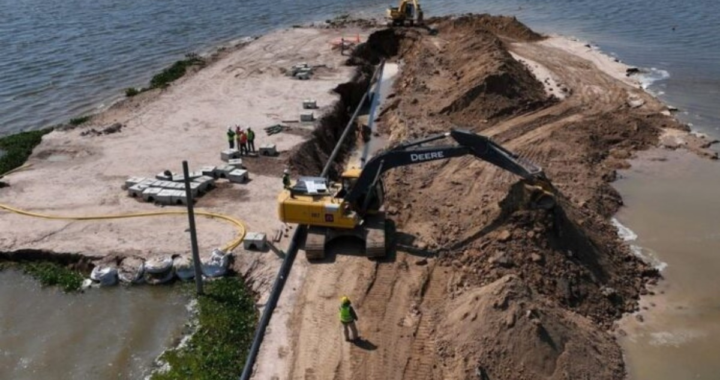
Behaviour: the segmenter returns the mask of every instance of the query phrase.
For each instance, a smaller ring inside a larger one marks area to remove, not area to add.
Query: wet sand
[[[662,266],[665,279],[649,289],[655,294],[641,298],[641,310],[635,315],[626,316],[620,326],[627,335],[619,337],[626,354],[628,370],[632,380],[718,379],[720,364],[717,360],[717,354],[720,350],[720,270],[720,234],[717,217],[720,213],[720,166],[717,162],[701,159],[681,152],[664,150],[652,150],[641,155],[614,185],[620,191],[626,206],[616,215],[619,220],[637,234],[637,239],[628,243],[641,247],[643,253]]]

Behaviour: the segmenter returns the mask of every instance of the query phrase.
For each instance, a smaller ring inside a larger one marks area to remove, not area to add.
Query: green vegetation
[[[147,88],[136,89],[138,88],[126,88],[125,93],[126,97],[133,97],[143,92],[158,88],[163,89],[168,87],[170,83],[180,78],[186,74],[188,68],[192,66],[204,66],[205,62],[199,55],[193,53],[185,55],[185,59],[177,61],[172,65],[153,77],[150,82],[150,86]]]
[[[24,132],[0,138],[0,149],[4,150],[5,154],[0,159],[0,175],[23,165],[27,159],[31,154],[33,149],[41,142],[42,136],[52,131],[52,127],[41,130]]]
[[[242,370],[252,339],[257,317],[253,298],[241,278],[224,278],[205,284],[205,296],[198,297],[198,328],[184,347],[165,352],[160,360],[169,364],[170,368],[167,372],[153,374],[152,380],[201,379],[214,380],[231,379],[235,380]]]
[[[126,89],[125,92],[126,97],[132,97],[137,95],[140,94],[141,90],[139,90],[136,88],[131,87]]]
[[[70,119],[69,124],[73,126],[78,126],[88,121],[93,117],[89,115],[87,116],[83,116]]]
[[[83,278],[80,274],[61,265],[50,262],[26,262],[19,264],[23,272],[37,279],[44,286],[59,286],[66,292],[73,292],[81,289]]]

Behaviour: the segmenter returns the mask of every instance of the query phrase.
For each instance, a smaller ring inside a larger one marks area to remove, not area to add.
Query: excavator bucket
[[[556,204],[556,199],[552,187],[549,182],[543,180],[539,180],[532,184],[525,184],[524,189],[525,193],[525,197],[530,208],[548,210],[552,209]]]

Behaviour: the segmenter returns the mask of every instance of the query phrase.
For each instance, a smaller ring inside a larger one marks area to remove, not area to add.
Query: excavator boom
[[[449,132],[411,142],[401,144],[374,157],[366,163],[359,177],[351,190],[345,195],[344,200],[350,204],[356,204],[360,198],[370,199],[366,196],[373,188],[384,172],[397,167],[467,155],[472,155],[478,158],[533,182],[538,179],[544,179],[544,174],[541,168],[528,161],[523,159],[484,136],[462,130],[453,130]],[[459,145],[451,146],[422,146],[423,144],[451,137]],[[359,211],[363,212],[367,205],[364,205]]]

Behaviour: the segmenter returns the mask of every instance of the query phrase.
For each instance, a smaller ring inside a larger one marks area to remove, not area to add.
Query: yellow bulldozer
[[[321,177],[301,177],[293,184],[281,192],[278,197],[278,211],[280,221],[308,226],[305,250],[308,259],[324,259],[327,244],[338,237],[349,236],[358,238],[365,242],[365,254],[369,257],[382,257],[386,255],[386,235],[383,205],[385,191],[382,182],[382,174],[391,168],[468,155],[472,155],[526,179],[530,185],[526,185],[529,207],[548,209],[554,207],[555,199],[541,168],[521,158],[484,136],[467,131],[455,130],[415,141],[404,143],[376,155],[365,164],[362,169],[355,168],[344,171],[338,184]],[[457,144],[449,146],[422,146],[428,143],[447,138],[453,139]]]
[[[402,26],[406,25],[410,26],[417,25],[423,25],[423,12],[418,0],[400,0],[399,7],[389,7],[386,11],[386,16],[389,25],[396,26]]]

